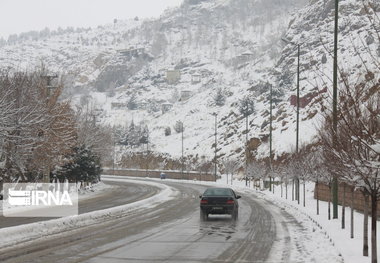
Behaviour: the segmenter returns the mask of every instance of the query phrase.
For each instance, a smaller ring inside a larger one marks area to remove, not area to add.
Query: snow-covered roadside
[[[344,262],[351,263],[370,263],[370,257],[366,257],[362,256],[363,234],[363,214],[354,211],[354,238],[350,239],[350,208],[346,207],[345,213],[346,213],[345,229],[341,229],[341,215],[342,207],[338,205],[339,213],[339,218],[334,220],[328,220],[328,206],[327,202],[319,201],[319,215],[316,214],[316,210],[317,202],[314,198],[314,183],[307,183],[306,186],[305,203],[305,207],[303,207],[303,188],[301,185],[300,194],[300,204],[296,201],[292,201],[291,190],[291,184],[288,188],[288,199],[286,199],[285,188],[283,186],[283,197],[281,197],[281,186],[275,186],[274,193],[267,190],[259,191],[251,189],[253,191],[259,194],[264,198],[274,203],[278,206],[290,213],[301,223],[312,230],[322,232],[339,252],[343,256]],[[239,189],[247,189],[244,181],[240,181],[234,180],[233,185]],[[321,240],[314,240],[311,244],[315,244],[315,251],[319,250]],[[226,182],[226,178],[222,178],[219,182]],[[328,257],[325,262],[332,262]],[[380,229],[380,223],[378,220],[378,229]],[[380,235],[378,235],[378,244],[380,241]],[[326,251],[321,251],[327,254]]]
[[[141,182],[146,185],[151,185],[159,188],[161,191],[157,194],[148,198],[133,203],[97,211],[95,211],[75,216],[66,217],[17,226],[0,229],[0,236],[2,236],[2,248],[9,246],[15,245],[19,243],[33,240],[39,238],[43,238],[47,236],[56,234],[100,223],[121,215],[135,212],[136,210],[150,208],[154,207],[177,196],[178,191],[171,187],[155,182]],[[116,181],[131,182],[132,180],[130,179],[111,176],[105,176],[101,178],[105,181],[109,180]],[[139,181],[133,180],[135,184]]]
[[[362,256],[363,234],[363,214],[354,211],[354,238],[350,239],[350,208],[346,207],[345,214],[346,212],[345,229],[341,229],[341,217],[342,207],[338,205],[338,219],[328,220],[328,206],[327,202],[319,202],[319,215],[316,214],[316,201],[314,198],[314,183],[306,183],[306,206],[303,208],[303,189],[301,185],[301,190],[300,205],[296,201],[292,201],[291,190],[291,185],[288,189],[288,199],[285,199],[285,186],[283,189],[283,197],[281,197],[281,191],[280,186],[275,186],[275,193],[269,192],[268,190],[260,191],[268,200],[270,200],[286,210],[297,215],[302,215],[307,218],[312,222],[327,236],[342,255],[344,259],[344,262],[353,263],[371,263],[370,257],[366,257]],[[371,241],[369,232],[369,246],[370,248]],[[377,225],[379,230],[380,224],[378,220]],[[378,243],[380,242],[380,238],[378,234]]]
[[[327,202],[320,202],[320,215],[316,216],[316,201],[313,197],[314,184],[310,183],[306,185],[306,207],[302,206],[303,202],[302,195],[300,205],[296,202],[291,200],[291,187],[288,188],[288,199],[285,199],[285,188],[283,188],[283,197],[281,197],[280,185],[275,187],[275,193],[264,190],[257,190],[245,186],[245,181],[234,180],[233,185],[227,185],[225,176],[217,182],[204,182],[164,179],[168,181],[174,181],[182,183],[193,183],[209,186],[228,186],[246,195],[250,194],[258,198],[269,201],[268,205],[273,203],[293,216],[286,223],[290,237],[284,235],[285,233],[281,228],[277,229],[278,236],[271,253],[272,258],[276,259],[284,257],[284,251],[289,251],[287,262],[347,262],[370,263],[370,258],[361,256],[362,247],[363,215],[355,212],[355,238],[350,240],[349,223],[349,208],[346,209],[346,229],[342,230],[340,224],[342,220],[327,220]],[[0,229],[3,247],[47,236],[82,227],[100,223],[112,217],[135,212],[137,210],[153,207],[163,202],[174,198],[179,193],[171,187],[161,184],[161,179],[120,177],[121,176],[103,176],[102,180],[124,181],[137,183],[143,179],[142,184],[153,185],[162,189],[160,193],[147,199],[130,204],[80,215],[75,217],[69,217],[8,228]],[[293,240],[285,247],[287,238]],[[294,218],[299,224],[294,225]],[[277,220],[275,212],[273,219]]]
[[[104,191],[109,190],[116,187],[113,185],[111,185],[103,183],[103,181],[100,181],[100,182],[87,186],[83,189],[80,189],[78,192],[78,196],[79,200],[83,200],[92,198],[99,195],[103,194]]]
[[[339,206],[339,220],[327,220],[327,202],[320,201],[320,215],[316,215],[316,201],[314,198],[314,183],[310,183],[306,184],[306,207],[303,207],[302,185],[301,188],[301,197],[300,204],[292,200],[291,191],[291,185],[288,189],[288,199],[285,199],[285,187],[283,187],[283,197],[281,197],[281,187],[276,185],[274,193],[267,190],[256,190],[245,186],[245,181],[234,180],[232,185],[226,183],[226,177],[222,176],[223,177],[216,182],[184,181],[183,180],[165,179],[167,180],[185,183],[193,183],[210,186],[230,187],[237,191],[247,194],[254,194],[258,197],[273,203],[290,214],[302,225],[305,230],[298,233],[291,233],[294,240],[301,246],[307,246],[305,250],[314,252],[313,255],[302,255],[302,252],[298,251],[301,248],[291,248],[293,255],[290,255],[290,262],[335,262],[362,263],[370,263],[370,257],[362,257],[362,250],[363,226],[363,215],[355,211],[354,218],[355,239],[350,239],[350,208],[346,206],[346,229],[341,229],[341,213],[342,207]],[[275,246],[271,254],[274,258],[278,258],[283,252],[283,247]],[[149,179],[153,181],[160,181],[160,179]],[[312,237],[308,242],[304,239]],[[300,258],[303,256],[309,256],[309,258]],[[380,222],[378,222],[378,229],[380,229]],[[285,237],[281,237],[282,233],[279,233],[280,239]],[[319,257],[313,259],[314,254]],[[380,241],[379,234],[378,236],[378,243]]]
[[[291,205],[285,206],[280,200],[273,198],[269,195],[253,189],[245,187],[245,182],[235,182],[234,189],[245,194],[253,194],[259,199],[269,201],[267,207],[270,211],[276,223],[276,230],[277,238],[273,245],[268,262],[278,262],[279,259],[284,262],[345,262],[339,250],[334,244],[333,240],[327,235],[325,230],[318,226],[318,223],[311,220],[309,216]],[[271,209],[271,205],[278,207],[280,209]],[[288,213],[279,212],[283,210]]]
[[[100,195],[104,194],[104,191],[108,191],[116,187],[113,185],[105,184],[101,181],[99,182],[94,184],[90,184],[85,187],[78,190],[78,194],[79,195],[75,196],[75,201],[77,197],[79,201],[81,201],[93,198]],[[3,200],[0,200],[0,215],[3,215],[4,204]],[[30,211],[34,209],[33,207],[24,208],[25,208],[20,209],[20,211],[24,210]],[[11,210],[16,212],[16,209]],[[74,198],[73,195],[72,198]],[[78,187],[79,189],[79,184]]]

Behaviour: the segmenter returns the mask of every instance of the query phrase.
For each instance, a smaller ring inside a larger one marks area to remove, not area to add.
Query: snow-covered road
[[[111,218],[107,217],[88,225],[81,223],[79,227],[66,232],[56,233],[46,238],[39,238],[32,242],[24,243],[25,247],[16,246],[17,250],[2,251],[0,260],[7,259],[11,262],[143,262],[343,262],[338,252],[326,236],[317,229],[310,225],[298,215],[291,214],[249,189],[239,189],[243,197],[240,203],[239,221],[233,223],[228,216],[213,216],[206,222],[201,222],[199,218],[199,195],[208,186],[197,184],[170,181],[154,182],[150,180],[148,184],[164,183],[166,187],[161,188],[161,197],[156,197],[154,206],[151,201],[138,201],[134,208]],[[127,179],[110,177],[105,179],[120,182]],[[169,198],[162,195],[167,190],[166,194],[172,196]]]
[[[152,185],[148,185],[134,184],[129,181],[127,182],[103,181],[107,183],[102,182],[100,187],[94,187],[96,188],[94,192],[89,191],[79,196],[79,201],[78,206],[79,210],[79,214],[89,213],[90,212],[109,208],[129,203],[131,203],[151,197],[159,192],[159,188]],[[24,224],[28,224],[41,221],[50,220],[53,218],[7,217],[3,217],[0,212],[0,229],[5,227],[18,226]]]

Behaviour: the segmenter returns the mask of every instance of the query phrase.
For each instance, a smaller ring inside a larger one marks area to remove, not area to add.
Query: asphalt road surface
[[[60,234],[47,240],[41,239],[17,246],[7,251],[0,251],[0,262],[84,262],[97,263],[142,262],[146,263],[153,262],[264,262],[268,261],[271,249],[280,242],[284,250],[274,262],[289,262],[289,256],[288,224],[297,224],[295,219],[289,214],[268,202],[254,196],[241,194],[239,215],[239,219],[235,222],[228,216],[211,216],[207,222],[201,222],[199,214],[199,195],[207,187],[203,186],[162,181],[179,190],[180,194],[174,199],[161,204],[153,208],[146,208],[130,214],[97,225],[79,229]],[[281,232],[282,240],[277,232]]]
[[[153,186],[123,182],[118,182],[106,181],[105,183],[114,187],[104,189],[103,193],[87,199],[79,200],[78,206],[79,210],[79,214],[81,214],[89,212],[108,208],[125,204],[130,203],[147,198],[157,193],[159,189]],[[44,220],[48,220],[52,219],[51,217],[47,218],[42,218],[34,217],[36,218],[24,217],[8,217],[0,216],[0,228],[14,226],[31,223]]]

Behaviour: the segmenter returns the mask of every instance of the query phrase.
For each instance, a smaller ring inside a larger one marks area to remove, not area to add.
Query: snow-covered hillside
[[[177,121],[184,122],[184,154],[212,157],[214,153],[214,113],[217,113],[218,156],[245,156],[245,120],[239,110],[239,102],[246,94],[255,98],[256,112],[249,116],[249,137],[252,154],[261,160],[269,155],[269,87],[273,86],[275,102],[273,112],[273,146],[275,158],[293,150],[295,143],[295,107],[291,105],[290,97],[295,94],[297,59],[297,49],[295,45],[284,42],[283,38],[301,45],[301,95],[307,103],[300,111],[300,144],[313,142],[319,124],[320,98],[324,98],[327,106],[332,72],[332,58],[329,53],[333,44],[333,1],[317,0],[185,0],[181,7],[166,11],[159,19],[140,21],[120,21],[93,29],[68,32],[35,40],[24,40],[0,48],[0,61],[2,65],[25,68],[43,63],[52,70],[66,75],[67,97],[72,97],[73,103],[84,106],[88,103],[99,112],[98,121],[105,124],[120,125],[143,122],[149,126],[151,150],[177,157],[181,155],[182,134],[173,132],[169,137],[164,135],[165,128],[174,126]],[[362,47],[361,38],[372,48],[379,48],[379,44],[371,36],[371,28],[361,7],[363,1],[355,0],[341,1],[340,36],[340,49],[339,60],[346,70],[357,76],[360,69],[356,69],[360,63],[353,44]],[[223,106],[216,106],[214,98],[218,89],[222,89],[226,99]],[[129,110],[127,104],[135,95],[138,109]]]

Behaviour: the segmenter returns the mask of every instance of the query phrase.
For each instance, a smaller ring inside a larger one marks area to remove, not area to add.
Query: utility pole
[[[298,44],[297,47],[298,64],[297,65],[297,104],[296,123],[296,155],[298,155],[299,147],[299,117],[300,97],[300,92],[299,88],[300,76],[300,44]],[[296,177],[296,196],[298,203],[299,205],[300,203],[300,181],[298,175]]]
[[[182,121],[181,126],[181,130],[182,136],[181,134],[182,140],[182,156],[181,160],[182,159],[181,170],[182,180],[184,176],[183,177],[184,165],[184,133],[183,135],[184,131],[184,125]]]
[[[246,164],[245,171],[245,181],[246,187],[248,184],[248,102],[246,102],[246,145],[245,149],[246,155],[246,162],[245,166]]]
[[[147,152],[146,157],[147,155],[146,162],[146,176],[148,176],[149,164],[149,137],[147,133]]]
[[[335,147],[336,143],[337,121],[337,86],[338,82],[337,75],[338,62],[337,58],[338,52],[338,24],[339,4],[339,0],[335,0],[335,16],[334,39],[334,52],[333,75],[333,144]],[[334,174],[332,190],[333,192],[333,219],[337,219],[338,217],[338,180],[336,175]]]
[[[115,176],[115,158],[116,152],[115,154],[116,150],[116,138],[115,125],[113,128],[113,142],[114,146],[113,153],[113,173]]]
[[[215,145],[214,162],[215,162],[214,165],[215,165],[214,169],[215,183],[217,180],[217,115],[218,114],[214,113],[215,121]]]
[[[299,148],[299,117],[300,97],[300,84],[299,86],[300,80],[300,45],[299,43],[297,44],[284,38],[281,39],[285,42],[285,43],[290,44],[297,46],[297,85],[296,90],[297,94],[296,105],[296,154],[298,154]],[[295,181],[294,178],[292,179],[295,192],[295,198],[298,202],[299,205],[300,203],[300,183],[298,175],[296,175]],[[292,190],[293,192],[293,187]]]
[[[270,85],[270,161],[270,173],[272,173],[272,94],[272,85]],[[271,174],[269,178],[270,183],[269,188],[270,192],[272,189],[272,181]]]
[[[55,74],[56,75],[45,75],[41,77],[46,79],[46,102],[49,106],[50,91],[53,89],[57,88],[56,86],[52,86],[51,81],[59,76]],[[50,154],[48,150],[46,153],[47,158],[45,166],[45,170],[43,174],[43,182],[46,183],[50,183],[50,170],[51,160],[49,154]]]

